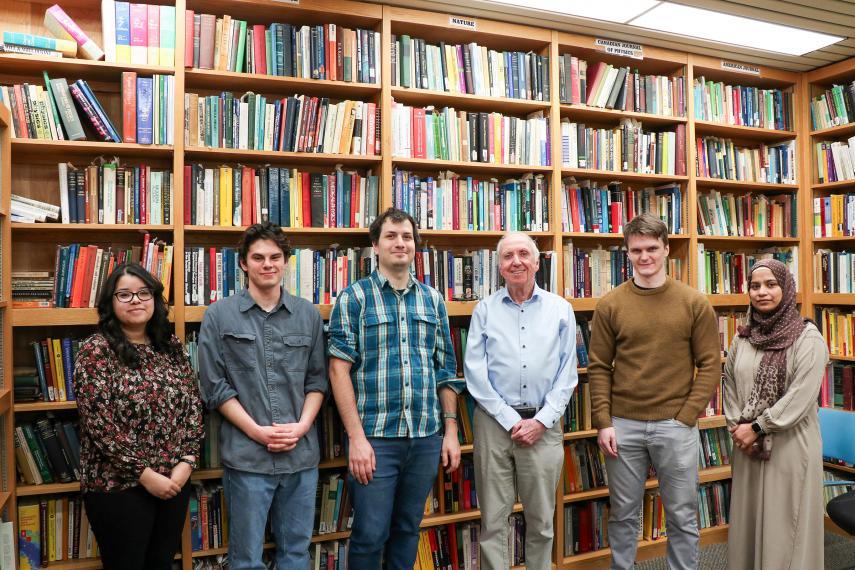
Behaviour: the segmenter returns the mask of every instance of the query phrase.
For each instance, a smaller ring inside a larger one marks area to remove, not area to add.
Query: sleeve
[[[215,410],[227,401],[238,396],[238,393],[227,377],[225,364],[221,350],[222,346],[218,316],[219,311],[212,304],[206,312],[200,330],[198,352],[200,375],[200,388],[201,396],[208,409]]]
[[[588,372],[591,396],[592,424],[595,429],[602,429],[612,426],[611,417],[611,387],[614,369],[613,364],[615,353],[615,333],[612,328],[607,308],[602,301],[597,306],[592,320]]]
[[[351,289],[347,289],[339,295],[330,317],[329,324],[330,336],[328,350],[329,356],[345,360],[358,366],[360,359],[360,355],[358,351],[359,331],[359,317],[360,309],[359,304],[354,297]]]
[[[707,298],[700,298],[697,302],[699,306],[696,310],[696,316],[692,331],[691,347],[697,370],[690,392],[682,407],[674,418],[679,421],[690,426],[696,423],[699,414],[707,405],[713,392],[721,379],[721,353],[717,319],[714,311]]]
[[[312,347],[308,363],[304,387],[305,393],[314,392],[320,392],[326,395],[329,391],[329,383],[327,372],[326,345],[323,330],[323,322],[317,311],[312,308],[314,315],[314,325],[313,330]]]
[[[736,425],[741,414],[742,408],[739,402],[735,372],[735,367],[738,348],[741,342],[739,337],[735,337],[732,342],[729,349],[724,369],[722,381],[722,390],[724,413],[728,427],[732,427]]]
[[[505,429],[509,431],[521,418],[517,411],[507,404],[490,383],[487,362],[486,345],[488,321],[486,302],[481,301],[476,307],[471,318],[467,339],[464,363],[464,369],[466,386],[470,394],[479,405]]]
[[[121,396],[114,394],[110,388],[116,384],[114,376],[124,369],[105,340],[89,340],[80,350],[77,357],[73,377],[81,429],[90,435],[90,440],[97,450],[109,460],[111,466],[117,473],[129,480],[137,480],[148,465],[142,450],[137,449],[131,433],[114,414],[119,407],[115,404]]]
[[[180,437],[181,441],[177,451],[177,455],[172,462],[177,463],[180,458],[188,455],[192,455],[199,459],[201,440],[204,434],[204,427],[202,415],[202,405],[198,383],[186,353],[182,350],[178,357],[181,377],[186,387],[185,395],[186,407],[186,418],[176,418],[175,424],[181,426],[182,432]]]
[[[812,327],[797,340],[795,348],[790,355],[795,361],[787,367],[793,371],[792,379],[783,397],[770,408],[766,409],[756,420],[766,433],[773,433],[791,428],[816,409],[816,404],[829,354],[826,343],[816,329]]]
[[[457,378],[457,367],[446,307],[442,300],[437,297],[434,300],[438,322],[438,328],[433,359],[438,389],[445,387],[451,388],[456,393],[462,393],[464,386],[464,382]]]
[[[578,382],[577,357],[575,347],[575,333],[576,327],[574,314],[570,304],[562,300],[564,314],[560,320],[558,335],[560,351],[559,358],[559,366],[551,388],[545,396],[543,408],[534,417],[549,429],[563,416],[572,393]]]

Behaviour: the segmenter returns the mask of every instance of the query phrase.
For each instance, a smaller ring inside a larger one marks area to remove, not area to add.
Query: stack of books
[[[54,290],[54,278],[52,273],[48,271],[13,271],[11,278],[12,292],[12,306],[19,308],[47,308],[53,306]]]
[[[44,26],[54,37],[48,37],[18,32],[4,31],[3,38],[3,51],[14,53],[54,57],[80,57],[90,60],[99,60],[104,58],[104,53],[101,49],[59,5],[53,5],[45,11]]]

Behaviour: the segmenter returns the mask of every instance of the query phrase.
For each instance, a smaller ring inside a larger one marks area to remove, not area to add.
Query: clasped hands
[[[537,443],[546,431],[546,426],[536,419],[522,419],[513,426],[510,431],[511,438],[514,443],[523,446],[531,446]]]
[[[743,423],[732,427],[728,428],[736,447],[745,454],[751,454],[752,446],[756,445],[758,438],[758,434],[754,432],[750,423]]]
[[[269,452],[274,453],[285,452],[293,450],[296,446],[298,442],[308,431],[310,427],[298,422],[293,423],[282,424],[274,423],[269,426],[257,426],[252,435],[252,439],[258,443],[265,446]]]

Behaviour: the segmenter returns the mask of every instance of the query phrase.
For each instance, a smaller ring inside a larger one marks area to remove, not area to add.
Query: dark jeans
[[[348,556],[348,568],[356,570],[379,570],[385,553],[386,570],[409,570],[413,568],[418,548],[420,523],[423,517],[426,498],[437,477],[442,436],[438,434],[422,438],[368,438],[375,452],[376,468],[373,478],[367,485],[361,485],[349,476],[348,483],[354,507],[354,518]]]
[[[186,517],[191,487],[189,481],[177,496],[168,500],[162,500],[148,493],[141,485],[120,492],[87,492],[83,494],[84,505],[101,554],[104,570],[171,570],[173,559],[180,547],[182,530]]]

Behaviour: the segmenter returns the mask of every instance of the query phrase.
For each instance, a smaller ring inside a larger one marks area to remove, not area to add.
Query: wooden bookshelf
[[[10,305],[11,295],[11,224],[10,220],[11,208],[12,170],[11,147],[11,116],[5,105],[0,105],[0,519],[17,523],[17,510],[15,498],[15,481],[16,473],[14,453],[13,374],[13,330]]]
[[[835,463],[827,462],[823,462],[823,465],[825,468],[832,469],[846,473],[855,474],[855,467],[851,467],[846,465],[840,465]]]

